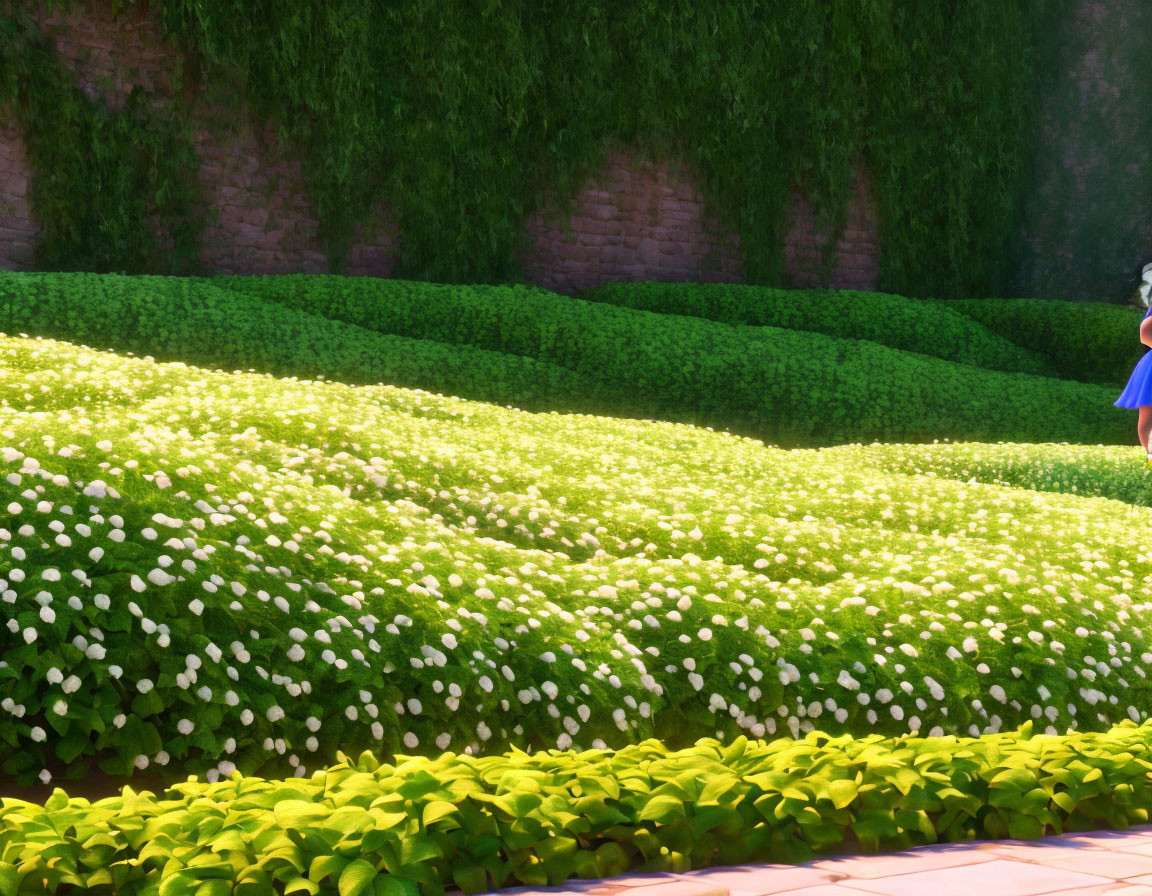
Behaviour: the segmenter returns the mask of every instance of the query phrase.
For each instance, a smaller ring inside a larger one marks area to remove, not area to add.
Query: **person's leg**
[[[1147,453],[1149,449],[1149,440],[1152,433],[1152,405],[1144,405],[1139,407],[1138,430],[1138,438]]]

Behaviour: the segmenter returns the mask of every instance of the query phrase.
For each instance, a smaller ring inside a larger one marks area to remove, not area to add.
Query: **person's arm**
[[[1144,318],[1140,326],[1140,340],[1142,344],[1152,347],[1152,315]]]

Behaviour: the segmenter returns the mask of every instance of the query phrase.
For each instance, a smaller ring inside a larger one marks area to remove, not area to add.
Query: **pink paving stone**
[[[898,871],[896,876],[865,880],[855,879],[845,883],[852,887],[885,896],[968,896],[981,893],[999,896],[1037,896],[1061,889],[1085,888],[1113,882],[1114,878],[1062,869],[1053,869],[1023,862],[998,859],[973,865],[921,872],[904,873]]]
[[[829,885],[819,885],[796,890],[787,891],[783,896],[869,896],[865,891],[856,889],[844,884],[831,884]],[[734,892],[731,896],[744,896]]]
[[[1152,876],[1152,857],[1131,853],[1116,851],[1086,850],[1079,853],[1068,853],[1061,851],[1054,855],[1048,851],[1044,852],[1041,861],[1048,867],[1097,875],[1114,879],[1130,879],[1143,875]]]
[[[1060,843],[1045,842],[1037,844],[994,846],[988,851],[996,857],[1035,864],[1049,864],[1058,860],[1077,862],[1088,856],[1108,856],[1110,852],[1088,844],[1065,845]]]
[[[993,861],[999,857],[994,851],[978,848],[975,843],[953,844],[910,850],[899,854],[854,856],[823,860],[812,863],[812,867],[839,874],[852,879],[871,879],[913,872],[917,873]]]
[[[738,893],[742,896],[766,896],[835,882],[843,878],[843,874],[810,866],[766,865],[762,866],[743,866],[731,868],[704,869],[679,875],[687,879],[705,879],[725,886],[734,894]]]
[[[654,884],[676,881],[680,877],[670,872],[652,872],[643,874],[615,877],[603,880],[604,884],[634,888],[650,886]]]
[[[1152,856],[1152,838],[1144,837],[1129,841],[1117,842],[1114,849],[1120,852],[1136,853],[1136,854]]]
[[[1152,887],[1117,882],[1093,887],[1054,891],[1044,896],[1152,896]]]
[[[486,896],[611,896],[615,894],[639,891],[642,896],[729,896],[729,888],[704,880],[689,881],[672,874],[655,873],[597,880],[571,879],[553,887],[531,887],[527,886],[507,888],[492,892]]]
[[[659,883],[644,887],[642,891],[643,896],[730,896],[729,888],[706,878],[693,879],[695,880],[681,879],[666,883]]]
[[[1068,833],[1056,836],[1055,840],[1068,840],[1089,843],[1096,843],[1105,848],[1114,848],[1114,845],[1124,842],[1129,842],[1135,839],[1144,840],[1152,840],[1152,828],[1145,826],[1130,829],[1126,831],[1108,830]]]

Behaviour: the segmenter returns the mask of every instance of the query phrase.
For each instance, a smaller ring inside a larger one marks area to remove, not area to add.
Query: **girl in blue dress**
[[[1149,439],[1152,432],[1152,352],[1147,352],[1138,362],[1125,388],[1114,406],[1139,410],[1138,427],[1138,437],[1146,455],[1147,461],[1152,467],[1152,454],[1149,450]],[[1152,346],[1152,305],[1149,298],[1152,293],[1152,263],[1148,263],[1142,270],[1139,291],[1141,302],[1147,310],[1140,326],[1140,339],[1143,344]]]

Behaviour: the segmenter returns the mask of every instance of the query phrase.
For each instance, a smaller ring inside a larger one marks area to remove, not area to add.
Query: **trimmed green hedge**
[[[1131,414],[1113,406],[1114,390],[1092,385],[977,368],[865,341],[775,328],[749,330],[699,318],[659,314],[563,297],[534,287],[450,286],[386,279],[299,275],[214,278],[227,288],[313,314],[351,322],[368,329],[522,355],[557,364],[609,384],[628,387],[654,405],[663,419],[721,427],[783,445],[823,445],[857,441],[928,441],[944,437],[955,439],[1128,444],[1133,439]]]
[[[1060,370],[1045,357],[990,331],[961,313],[944,306],[890,294],[839,290],[786,290],[753,285],[652,282],[634,283],[619,282],[601,285],[580,295],[587,300],[658,313],[697,317],[734,325],[766,326],[813,332],[846,339],[864,339],[894,348],[988,369],[1060,377]]]
[[[1138,331],[1142,313],[1133,307],[1099,302],[1071,302],[1036,299],[966,299],[940,301],[935,303],[958,311],[1024,348],[1043,355],[1056,365],[1063,378],[1080,381],[1124,385],[1146,349],[1139,341]]]
[[[6,333],[26,333],[217,368],[251,369],[276,375],[320,376],[354,384],[388,383],[535,409],[560,405],[579,409],[592,383],[554,363],[370,331],[343,322],[263,302],[189,278],[68,273],[0,273],[0,325]]]
[[[278,375],[320,375],[353,383],[382,381],[527,408],[649,417],[721,428],[786,446],[810,446],[873,441],[994,440],[1119,444],[1132,442],[1132,414],[1114,407],[1114,388],[979,368],[859,340],[767,327],[754,329],[567,298],[534,287],[449,286],[393,280],[312,275],[194,279],[106,275],[5,273],[0,276],[0,323],[7,329],[201,364],[254,369]]]
[[[633,869],[682,871],[708,865],[771,861],[797,862],[847,847],[873,852],[939,842],[1008,837],[1026,839],[1054,832],[1147,823],[1152,802],[1152,726],[1123,725],[1100,735],[1033,736],[1030,722],[1021,731],[977,738],[831,738],[816,731],[800,741],[701,740],[692,748],[673,753],[656,741],[608,751],[524,753],[478,758],[447,753],[435,759],[398,757],[396,765],[381,765],[369,754],[339,763],[306,779],[272,782],[238,775],[213,785],[190,782],[173,787],[167,800],[125,789],[122,796],[93,803],[57,792],[42,807],[7,798],[0,809],[0,893],[41,892],[215,894],[338,893],[342,896],[442,894],[448,884],[472,894],[517,883],[537,886],[616,875]]]

